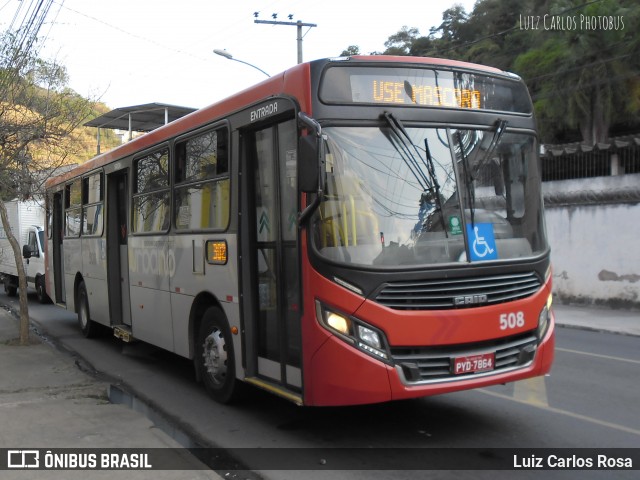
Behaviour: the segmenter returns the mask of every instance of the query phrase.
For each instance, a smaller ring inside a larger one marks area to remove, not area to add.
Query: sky
[[[197,108],[206,106],[263,80],[265,75],[252,67],[214,54],[213,49],[225,49],[236,59],[252,64],[272,75],[297,64],[297,26],[256,24],[253,12],[259,12],[258,20],[273,20],[272,15],[277,13],[277,21],[289,21],[316,24],[316,27],[303,27],[303,61],[337,56],[351,45],[359,46],[361,54],[385,50],[384,42],[404,26],[418,29],[421,35],[427,35],[431,27],[440,25],[443,11],[455,4],[462,4],[469,13],[476,0],[405,0],[399,3],[356,0],[325,0],[313,2],[305,0],[55,0],[42,30],[40,57],[56,60],[67,68],[70,87],[82,95],[101,100],[112,109],[155,102]],[[6,30],[22,0],[0,0],[0,29]]]

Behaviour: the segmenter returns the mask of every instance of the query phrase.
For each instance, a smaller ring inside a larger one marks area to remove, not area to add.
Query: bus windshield
[[[326,127],[326,187],[322,201],[312,220],[313,242],[320,255],[334,262],[372,267],[393,267],[408,268],[419,265],[503,260],[536,256],[547,249],[543,218],[539,165],[534,135],[507,132],[505,121],[486,129],[423,128],[405,127],[388,114],[388,125],[380,127]]]

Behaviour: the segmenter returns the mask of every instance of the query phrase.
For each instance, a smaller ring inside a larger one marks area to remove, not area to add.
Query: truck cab
[[[22,248],[22,253],[25,271],[27,278],[27,284],[35,289],[40,303],[49,303],[49,298],[46,293],[45,282],[45,265],[44,242],[44,229],[40,226],[32,225],[27,228],[27,242]],[[16,296],[19,284],[18,273],[17,268],[11,269],[4,268],[11,271],[2,272],[2,277],[5,293],[9,296]]]

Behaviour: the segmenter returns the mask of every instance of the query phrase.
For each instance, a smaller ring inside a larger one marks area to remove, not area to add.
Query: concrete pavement
[[[87,375],[77,367],[73,357],[61,352],[32,333],[32,346],[18,347],[15,340],[18,336],[18,321],[12,313],[0,307],[0,449],[123,448],[140,449],[167,449],[167,455],[178,455],[190,465],[203,466],[185,450],[178,450],[181,446],[141,414],[124,406],[110,403],[107,397],[107,384]],[[121,479],[134,480],[151,479],[155,480],[184,479],[221,479],[216,473],[205,469],[195,470],[129,470],[75,471],[9,470],[0,472],[0,478],[21,480],[38,479]],[[0,458],[0,465],[8,465],[8,459]]]

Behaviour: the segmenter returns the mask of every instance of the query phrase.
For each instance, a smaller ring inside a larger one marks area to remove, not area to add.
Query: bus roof
[[[210,122],[235,112],[252,103],[283,91],[286,76],[294,75],[299,78],[300,71],[308,70],[309,63],[297,65],[286,71],[272,77],[211,105],[204,107],[132,140],[118,147],[93,158],[64,174],[50,179],[46,182],[46,189],[125,157],[163,142],[173,137],[197,128]]]
[[[493,74],[506,75],[506,72],[492,67],[454,60],[449,60],[440,58],[380,55],[359,55],[348,57],[342,57],[331,59],[321,59],[297,65],[233,95],[182,117],[111,150],[93,158],[66,173],[50,179],[46,182],[46,189],[59,184],[88,172],[163,142],[173,137],[197,128],[215,120],[231,114],[257,101],[284,92],[286,87],[304,80],[309,81],[311,64],[322,62],[368,62],[409,63],[474,70]],[[303,103],[310,104],[310,98],[306,98]]]
[[[403,56],[381,55],[367,56],[360,55],[348,57],[351,59],[358,61],[373,61],[405,63],[409,62],[417,64],[431,65],[441,67],[449,67],[474,70],[496,74],[506,74],[505,71],[492,67],[484,65],[461,61],[432,57],[419,57]]]

